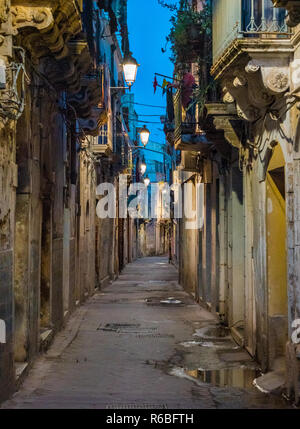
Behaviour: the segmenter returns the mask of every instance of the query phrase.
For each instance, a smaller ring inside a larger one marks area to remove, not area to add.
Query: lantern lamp
[[[150,131],[147,128],[145,124],[144,126],[140,131],[140,133],[141,141],[144,146],[144,147],[148,144],[150,135]]]
[[[139,65],[135,59],[133,58],[131,53],[130,53],[126,55],[125,56],[122,65],[123,69],[124,77],[126,83],[131,89],[131,87],[134,83],[136,79],[137,71]]]
[[[144,183],[146,187],[148,187],[150,183],[150,179],[147,175],[144,179]]]
[[[144,163],[146,162],[142,162],[141,166],[140,167],[141,174],[144,175],[146,171],[147,167],[148,166]]]

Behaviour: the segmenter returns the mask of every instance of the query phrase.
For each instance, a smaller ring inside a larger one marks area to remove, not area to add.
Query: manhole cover
[[[121,334],[151,334],[158,328],[154,327],[140,327],[140,324],[130,324],[122,323],[124,324],[114,323],[109,323],[103,326],[101,325],[96,329],[99,330],[109,332],[113,332]]]

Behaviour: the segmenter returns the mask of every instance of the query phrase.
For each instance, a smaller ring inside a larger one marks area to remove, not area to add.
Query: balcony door
[[[280,32],[284,26],[284,22],[286,13],[283,8],[274,8],[272,0],[242,0],[242,31],[255,33],[260,32],[266,32],[273,33]]]

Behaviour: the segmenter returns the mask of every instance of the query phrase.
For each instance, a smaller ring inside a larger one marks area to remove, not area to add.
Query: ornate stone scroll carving
[[[287,73],[283,71],[279,71],[275,69],[271,70],[267,77],[266,84],[269,90],[275,94],[279,94],[288,90],[289,86],[289,78]]]
[[[9,11],[10,5],[8,0],[0,0],[0,24],[2,24],[8,21],[9,15]]]
[[[107,69],[107,65],[102,64],[98,70],[92,75],[85,76],[81,80],[81,89],[76,93],[69,94],[68,101],[76,111],[77,115],[80,119],[80,124],[87,134],[94,135],[98,135],[100,127],[107,123],[111,109],[110,100],[110,79],[106,77]]]
[[[85,131],[86,134],[94,136],[100,135],[99,134],[100,127],[103,125],[102,117],[103,109],[95,108],[93,108],[90,113],[89,117],[86,119],[83,118],[79,120],[79,124],[81,128]]]
[[[82,84],[81,80],[86,73],[87,73],[91,63],[91,60],[87,45],[87,42],[80,40],[77,41],[77,49],[75,49],[75,41],[69,42],[68,46],[69,56],[59,60],[49,57],[45,60],[44,67],[45,72],[53,84],[58,90],[67,89],[72,93],[80,92]],[[70,43],[72,43],[72,47],[70,49]]]
[[[12,23],[15,33],[17,34],[19,29],[24,29],[27,27],[31,27],[35,28],[39,31],[46,30],[53,24],[54,20],[51,8],[45,7],[33,7],[17,6],[11,8],[12,16]]]
[[[290,82],[288,64],[288,60],[284,58],[276,58],[276,62],[273,58],[267,56],[253,54],[250,58],[240,61],[239,65],[232,70],[231,73],[224,76],[222,82],[223,94],[223,102],[228,103],[236,102],[237,112],[238,116],[243,119],[250,122],[255,121],[264,115],[274,104],[278,105],[278,101],[290,87]]]
[[[300,22],[300,9],[299,4],[290,7],[289,12],[287,19],[287,25],[291,27],[293,27],[297,26]]]
[[[45,0],[47,1],[39,0],[26,2],[25,5],[19,0],[12,0],[11,5],[12,27],[12,32],[15,36],[20,35],[20,44],[30,51],[34,57],[39,58],[49,55],[53,55],[57,59],[65,58],[69,54],[68,45],[69,40],[81,31],[81,15],[74,0],[59,0],[55,1]]]
[[[77,113],[81,118],[85,118],[89,116],[91,110],[94,106],[98,106],[101,100],[102,96],[102,88],[96,76],[94,79],[83,79],[81,83],[81,87],[80,91],[75,94],[73,94],[69,97],[68,101],[75,109]]]
[[[297,0],[272,0],[274,4],[275,7],[283,7],[287,9],[288,11],[287,21],[286,21],[288,26],[293,27],[297,26],[300,22],[300,8],[299,1]]]

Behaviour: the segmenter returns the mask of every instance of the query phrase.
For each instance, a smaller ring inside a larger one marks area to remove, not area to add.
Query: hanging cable
[[[26,71],[25,64],[25,52],[23,48],[17,46],[13,46],[13,49],[20,51],[21,57],[22,58],[21,63],[19,63],[12,61],[7,69],[10,69],[12,73],[12,84],[10,89],[1,92],[6,95],[6,99],[2,97],[0,104],[0,115],[4,117],[13,120],[18,120],[22,114],[24,110],[25,106],[25,80],[30,81]],[[19,95],[18,86],[18,81],[21,74],[21,89]]]
[[[155,114],[157,115],[150,115],[138,114],[137,112],[137,116],[140,117],[160,117],[164,115]],[[130,114],[128,113],[124,113],[123,111],[123,116],[127,116],[130,117]],[[136,117],[132,116],[131,119],[133,119]]]
[[[158,108],[166,109],[166,106],[157,106],[145,104],[140,103],[136,102],[134,102],[130,104],[133,104],[147,107]]]

